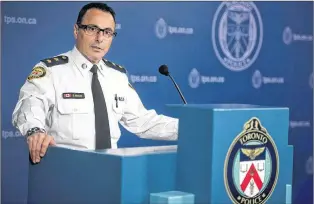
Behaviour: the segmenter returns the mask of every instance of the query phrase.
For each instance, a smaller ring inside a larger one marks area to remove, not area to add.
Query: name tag
[[[85,98],[85,94],[83,93],[63,93],[62,96],[64,99],[83,99]]]

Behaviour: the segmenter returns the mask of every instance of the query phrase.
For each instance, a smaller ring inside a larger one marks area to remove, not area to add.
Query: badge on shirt
[[[85,98],[85,94],[83,93],[63,93],[62,95],[64,99],[84,99]]]

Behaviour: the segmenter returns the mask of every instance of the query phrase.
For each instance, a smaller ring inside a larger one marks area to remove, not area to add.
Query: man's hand
[[[31,135],[27,138],[27,143],[28,141],[30,155],[33,162],[34,163],[39,163],[41,158],[42,157],[44,156],[46,152],[49,145],[56,145],[56,144],[53,137],[48,135],[45,133],[33,133],[35,134]]]

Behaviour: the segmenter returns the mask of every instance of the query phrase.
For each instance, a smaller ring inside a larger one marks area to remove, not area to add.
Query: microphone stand
[[[184,104],[188,104],[187,103],[179,88],[177,84],[175,82],[172,76],[168,73],[168,75],[175,86],[179,93],[179,94],[182,99],[184,103]]]

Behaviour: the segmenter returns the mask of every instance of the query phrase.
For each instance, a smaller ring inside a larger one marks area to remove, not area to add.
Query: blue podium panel
[[[167,149],[171,148],[166,146],[164,147],[159,147],[158,149],[164,153],[160,154],[149,154],[146,156],[147,160],[147,179],[148,191],[154,193],[166,191],[171,191],[175,189],[176,187],[175,177],[176,173],[176,146],[172,146],[171,151],[173,152],[169,152]],[[149,195],[147,193],[147,200],[149,199]],[[173,149],[175,149],[175,153],[174,151]],[[169,153],[166,152],[168,151]]]
[[[176,149],[176,146],[162,146],[158,147],[149,147],[127,148],[106,151],[109,154],[120,156],[122,160],[121,199],[121,203],[125,204],[134,203],[148,203],[150,198],[150,193],[171,190],[175,188]],[[141,160],[137,159],[141,157]]]
[[[19,137],[12,137],[14,138],[9,138],[3,139],[2,137],[1,144],[1,178],[1,203],[10,203],[27,204],[27,191],[28,173],[28,169],[21,168],[21,166],[28,166],[28,146],[25,138]]]
[[[267,201],[267,203],[283,203],[288,202],[291,197],[290,185],[292,185],[292,170],[293,148],[288,146],[288,133],[289,111],[287,108],[281,108],[263,107],[251,105],[231,104],[221,104],[217,105],[180,105],[169,106],[179,113],[180,118],[178,148],[177,153],[177,190],[193,193],[195,196],[195,203],[261,203]]]
[[[89,152],[74,151],[60,148],[50,147],[46,155],[39,164],[34,165],[30,165],[29,174],[29,187],[28,200],[29,204],[54,203],[118,203],[120,200],[122,165],[120,156],[106,155]],[[142,158],[138,158],[140,161]]]
[[[30,165],[29,174],[29,184],[28,203],[56,203],[60,204],[65,203],[122,203],[149,203],[149,194],[158,191],[166,191],[175,187],[174,173],[176,157],[176,146],[170,146],[168,147],[148,147],[134,148],[116,149],[100,151],[78,151],[55,147],[49,148],[46,155],[39,164],[34,165]],[[161,180],[155,183],[156,178]]]

